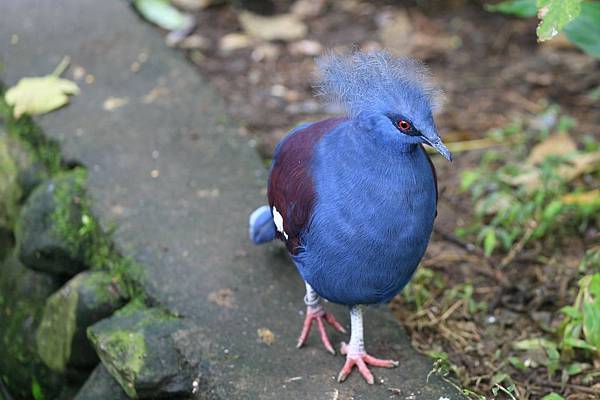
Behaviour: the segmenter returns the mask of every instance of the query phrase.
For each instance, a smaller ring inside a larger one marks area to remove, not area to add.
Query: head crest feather
[[[357,52],[348,55],[343,55],[331,52],[317,59],[317,69],[320,77],[315,86],[317,94],[324,97],[330,102],[343,106],[352,118],[362,112],[393,112],[408,108],[412,110],[419,107],[429,107],[432,111],[436,111],[441,107],[442,99],[442,92],[433,82],[432,76],[424,64],[414,59],[405,57],[393,57],[387,51]]]

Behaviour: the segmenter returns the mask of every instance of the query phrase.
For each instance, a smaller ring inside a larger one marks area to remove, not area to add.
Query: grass
[[[577,132],[574,120],[560,115],[558,109],[550,108],[543,114],[520,120],[488,134],[489,138],[507,140],[514,144],[504,150],[482,152],[478,166],[463,171],[461,203],[473,211],[457,231],[456,242],[471,242],[477,244],[477,249],[445,247],[425,260],[411,283],[391,305],[410,333],[414,346],[436,360],[433,371],[460,386],[469,399],[594,399],[600,397],[600,243],[597,231],[600,225],[600,196],[595,194],[600,184],[600,145],[595,139]]]

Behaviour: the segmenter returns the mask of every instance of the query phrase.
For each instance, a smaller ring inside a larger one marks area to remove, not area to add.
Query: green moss
[[[103,230],[92,212],[91,200],[86,193],[87,171],[83,168],[67,169],[62,161],[60,148],[57,142],[45,136],[29,117],[13,118],[11,108],[5,102],[3,88],[0,84],[0,119],[4,121],[8,134],[22,142],[33,156],[35,162],[40,162],[56,184],[53,200],[56,206],[51,218],[53,232],[66,239],[69,247],[73,252],[82,251],[85,264],[93,270],[108,272],[112,281],[117,281],[125,296],[131,300],[129,305],[121,313],[138,311],[144,308],[145,296],[142,287],[144,276],[143,268],[130,258],[121,256],[114,247],[111,234]],[[40,326],[36,337],[37,347],[44,362],[55,370],[63,370],[70,356],[70,347],[65,345],[73,336],[76,325],[76,307],[78,299],[76,292],[68,295],[59,292],[49,298],[46,306],[48,313],[55,315]],[[146,351],[146,345],[143,335],[135,332],[117,331],[102,340],[103,345],[113,353],[120,354],[116,362],[111,362],[99,346],[95,346],[103,363],[114,377],[124,376],[128,379],[119,382],[130,396],[135,396],[135,390],[127,380],[137,374],[142,366]],[[150,318],[141,321],[135,329],[141,329],[152,321],[174,319],[167,313],[158,310],[150,312]],[[0,173],[12,170],[12,165],[5,167],[2,163],[2,150],[0,147]],[[10,334],[11,343],[4,341],[3,346],[12,348],[19,335]],[[16,357],[24,363],[29,363],[28,354],[23,354]],[[9,376],[3,376],[3,380],[8,381]],[[93,340],[92,335],[88,329],[88,336]],[[64,339],[56,340],[61,334]],[[106,293],[96,293],[100,296]]]
[[[136,394],[134,383],[142,368],[146,354],[146,345],[143,333],[121,330],[117,330],[102,335],[96,336],[89,330],[90,339],[97,344],[98,353],[103,364],[114,378],[115,377],[125,391],[130,397],[135,398]]]
[[[41,161],[51,174],[58,172],[62,169],[60,149],[57,142],[46,137],[38,127],[34,124],[32,119],[27,116],[23,116],[18,119],[13,118],[12,109],[5,101],[3,88],[0,84],[0,118],[4,120],[8,133],[20,139],[26,144],[39,161]]]
[[[35,333],[40,323],[46,297],[56,289],[58,284],[54,279],[46,275],[32,271],[24,267],[12,253],[4,263],[0,262],[0,289],[3,299],[0,309],[0,375],[4,383],[15,398],[29,398],[31,384],[35,378],[45,393],[55,393],[62,385],[58,376],[50,371],[40,359],[37,353]]]
[[[111,236],[103,231],[92,212],[91,201],[86,193],[87,172],[82,167],[66,173],[60,173],[57,177],[54,197],[55,205],[55,210],[52,215],[53,227],[56,233],[65,239],[74,252],[82,248],[85,262],[91,269],[109,271],[123,285],[124,291],[130,298],[144,298],[140,283],[143,278],[143,269],[129,258],[121,256],[114,248]],[[75,202],[77,207],[72,207]]]
[[[18,170],[17,165],[10,153],[7,145],[6,138],[0,133],[0,227],[4,227],[9,229],[13,227],[14,220],[18,212],[18,204],[21,197],[21,190],[18,181]]]
[[[65,287],[51,296],[46,303],[42,320],[37,335],[37,345],[38,353],[46,365],[53,370],[57,372],[63,372],[71,356],[71,345],[77,324],[76,315],[79,294],[76,288],[80,283],[81,279],[77,276],[70,285]]]

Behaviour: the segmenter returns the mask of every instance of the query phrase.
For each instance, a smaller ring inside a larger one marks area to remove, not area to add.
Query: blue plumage
[[[249,235],[254,244],[261,244],[274,240],[276,233],[276,228],[273,222],[273,216],[269,206],[265,205],[255,210],[250,216],[249,221]]]
[[[439,104],[439,91],[431,83],[425,67],[412,59],[394,58],[384,51],[343,56],[331,54],[320,59],[318,63],[321,79],[317,86],[320,95],[343,106],[347,115],[341,118],[324,120],[296,128],[278,144],[269,176],[269,206],[256,211],[251,219],[251,236],[256,244],[276,235],[285,242],[300,273],[307,284],[307,318],[319,318],[312,305],[317,294],[331,301],[353,306],[353,335],[350,342],[348,360],[356,362],[356,354],[361,354],[365,362],[377,366],[395,366],[393,361],[375,359],[365,353],[362,344],[362,316],[356,305],[389,302],[410,280],[427,247],[436,214],[437,192],[435,170],[422,144],[430,145],[450,161],[451,155],[439,137],[432,114]],[[339,378],[344,380],[353,364],[348,361]],[[363,369],[361,373],[371,384],[373,377]],[[303,331],[299,344],[303,343],[307,334]],[[355,329],[355,316],[360,323],[360,329]],[[305,321],[305,331],[310,328],[310,323]],[[360,332],[360,338],[355,337],[355,331]],[[273,223],[267,223],[271,214]]]

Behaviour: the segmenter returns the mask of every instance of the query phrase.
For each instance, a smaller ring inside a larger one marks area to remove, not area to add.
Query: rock
[[[182,322],[158,309],[149,309],[132,306],[127,306],[112,317],[97,323],[88,329],[88,336],[92,342],[103,364],[111,375],[117,380],[127,395],[133,398],[160,398],[191,394],[193,387],[193,369],[177,349],[173,336],[184,328]]]
[[[16,138],[9,135],[0,127],[0,226],[5,215],[6,204],[13,201],[13,208],[15,203],[20,203],[30,194],[34,187],[48,177],[48,172],[41,161],[37,160],[29,145]],[[12,207],[12,215],[11,222],[13,222],[17,214]]]
[[[74,398],[74,400],[127,400],[129,398],[115,379],[111,376],[103,365],[99,364],[94,370]]]
[[[12,252],[4,262],[0,261],[0,377],[11,394],[16,398],[33,398],[32,391],[34,387],[38,388],[46,399],[56,398],[63,384],[61,376],[48,369],[38,356],[35,343],[35,332],[40,322],[46,298],[60,286],[60,282],[53,276],[33,271],[24,267]]]
[[[58,175],[51,179],[46,181],[35,189],[23,207],[15,231],[19,257],[25,266],[41,272],[46,272],[58,275],[72,276],[86,268],[85,261],[85,249],[90,230],[88,225],[91,221],[91,217],[83,212],[85,172],[81,170],[76,170],[71,172]]]
[[[58,372],[63,372],[67,367],[86,368],[93,367],[99,360],[87,337],[86,331],[88,327],[100,320],[109,316],[124,304],[124,297],[118,281],[111,275],[105,272],[84,272],[77,275],[68,282],[48,299],[37,334],[37,347],[39,355],[49,368]]]

